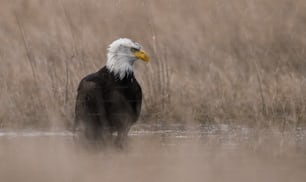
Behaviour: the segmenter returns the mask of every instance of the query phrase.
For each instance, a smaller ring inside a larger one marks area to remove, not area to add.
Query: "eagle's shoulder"
[[[96,87],[97,89],[97,84],[95,82],[86,80],[82,80],[79,85],[78,90],[78,92],[84,91],[82,92],[88,92],[95,89]]]
[[[80,92],[81,91],[88,91],[92,90],[96,88],[98,84],[97,79],[98,81],[97,77],[97,73],[94,73],[90,74],[83,78],[80,83],[78,87],[78,91]]]
[[[95,90],[100,88],[100,89],[107,86],[110,79],[109,78],[109,73],[106,68],[106,67],[101,68],[98,72],[92,73],[84,77],[81,81],[78,88],[78,91],[88,91]]]

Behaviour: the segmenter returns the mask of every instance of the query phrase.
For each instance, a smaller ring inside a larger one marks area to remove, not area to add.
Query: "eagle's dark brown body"
[[[132,73],[128,74],[121,80],[105,67],[104,67],[96,73],[90,74],[81,80],[78,89],[75,112],[75,123],[76,127],[81,129],[86,139],[97,141],[108,139],[114,132],[118,132],[116,142],[120,144],[124,141],[132,124],[136,122],[140,114],[142,99],[142,93],[141,88]]]

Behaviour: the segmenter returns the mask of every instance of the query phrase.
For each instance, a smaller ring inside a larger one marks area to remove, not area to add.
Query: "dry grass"
[[[170,1],[118,0],[114,1],[48,0],[20,0],[16,1],[0,0],[0,7],[0,101],[0,127],[67,127],[72,121],[77,83],[84,75],[97,70],[105,64],[106,46],[119,37],[128,37],[140,42],[151,55],[151,64],[136,63],[136,74],[143,88],[145,98],[141,121],[146,122],[152,121],[197,122],[231,122],[265,126],[277,125],[283,128],[292,127],[306,123],[306,22],[306,3],[302,0],[234,0],[230,1],[220,0],[191,1],[175,0]]]

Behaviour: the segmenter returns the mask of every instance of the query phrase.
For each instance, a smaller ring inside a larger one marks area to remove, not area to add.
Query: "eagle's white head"
[[[120,38],[111,43],[108,48],[107,59],[106,68],[117,76],[122,80],[124,77],[130,73],[133,73],[133,65],[135,61],[139,59],[144,61],[145,62],[149,62],[149,56],[142,50],[142,46],[139,44],[127,38]]]

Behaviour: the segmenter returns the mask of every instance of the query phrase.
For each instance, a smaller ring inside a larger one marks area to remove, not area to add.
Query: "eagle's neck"
[[[133,75],[134,67],[133,69],[134,60],[129,57],[128,56],[111,53],[108,53],[107,58],[106,68],[107,68],[109,72],[110,72],[120,79],[121,80],[130,75]]]

